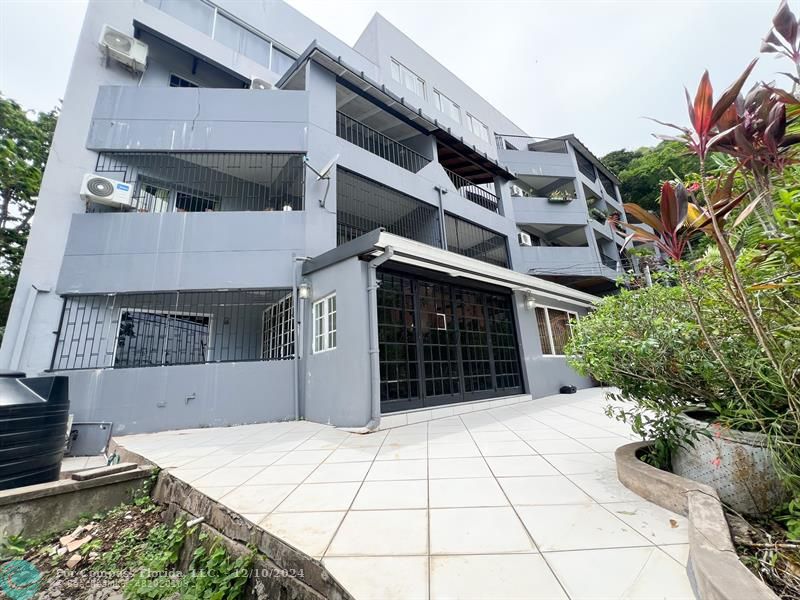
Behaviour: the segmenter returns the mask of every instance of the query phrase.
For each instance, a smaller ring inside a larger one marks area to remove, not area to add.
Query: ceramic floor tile
[[[636,532],[633,528],[611,514],[598,504],[580,504],[575,505],[520,506],[516,508],[520,517],[541,551],[612,548],[648,545],[648,540]]]
[[[606,509],[625,522],[656,545],[677,544],[684,544],[688,542],[688,522],[686,518],[648,502],[637,501],[639,502],[604,504]]]
[[[424,480],[412,480],[408,481],[367,481],[363,483],[352,505],[352,510],[406,509],[427,508],[428,500],[428,482]]]
[[[376,457],[376,461],[416,459],[423,459],[427,458],[428,452],[428,448],[427,443],[416,443],[408,445],[390,445],[384,444],[381,448]]]
[[[289,465],[298,465],[319,464],[331,455],[331,450],[294,450],[286,454],[273,464],[278,466]]]
[[[372,465],[366,477],[366,481],[387,481],[400,480],[427,479],[428,475],[428,468],[426,459],[410,459],[406,460],[391,460],[375,461]]]
[[[491,442],[504,442],[519,441],[520,439],[513,431],[509,430],[497,431],[475,432],[472,436],[475,442],[479,444]]]
[[[556,469],[541,456],[515,456],[513,457],[487,457],[486,460],[495,477],[535,476],[554,475],[560,474]]]
[[[248,482],[250,485],[275,484],[284,484],[289,483],[298,484],[304,481],[317,467],[317,465],[273,465],[263,469]]]
[[[262,520],[260,524],[264,529],[288,543],[299,550],[315,558],[321,557],[330,543],[345,514],[343,511],[331,512],[275,513]]]
[[[269,513],[289,495],[296,486],[290,484],[282,485],[244,485],[237,488],[222,497],[221,501],[227,506],[240,513]]]
[[[591,503],[592,499],[565,476],[517,477],[499,478],[498,481],[513,505],[546,505],[579,504]]]
[[[169,470],[170,474],[178,478],[187,483],[192,483],[209,473],[212,469],[192,469],[178,468]]]
[[[629,443],[627,439],[617,435],[610,437],[588,438],[581,438],[579,442],[597,452],[606,453],[615,451],[619,447],[628,443]]]
[[[335,511],[348,509],[361,484],[357,481],[347,483],[318,483],[314,484],[306,483],[300,485],[277,507],[276,512],[309,512],[330,510]]]
[[[193,485],[234,486],[238,486],[246,482],[262,470],[262,467],[225,467],[216,469],[193,482]]]
[[[559,439],[557,440],[529,440],[529,444],[540,454],[544,455],[555,454],[562,454],[585,453],[591,449],[575,440],[569,439]]]
[[[508,502],[502,490],[495,479],[491,478],[441,479],[429,481],[430,493],[430,508],[479,507],[484,506],[507,506]]]
[[[677,544],[673,545],[668,545],[658,546],[665,552],[682,565],[686,566],[688,562],[690,544]]]
[[[430,534],[431,554],[463,554],[536,552],[536,550],[520,521],[510,507],[494,507],[490,508],[466,508],[430,509]]]
[[[347,513],[325,556],[383,556],[426,555],[428,547],[428,519],[426,510],[380,510],[378,511],[351,511]]]
[[[587,493],[596,501],[600,503],[621,502],[640,502],[642,498],[625,487],[618,479],[616,472],[598,472],[596,473],[576,474],[568,476],[572,481]]]
[[[374,460],[380,446],[366,446],[354,448],[339,448],[330,453],[325,462],[332,463],[361,462],[370,462]]]
[[[395,557],[329,557],[324,560],[324,564],[337,580],[358,600],[428,600],[428,556]]]
[[[285,453],[281,452],[253,452],[251,453],[245,454],[233,460],[225,466],[230,467],[249,467],[251,466],[266,467],[274,463],[278,460],[283,457]]]
[[[532,447],[523,441],[518,440],[514,441],[486,442],[479,442],[478,445],[482,454],[487,457],[494,456],[517,456],[534,455],[536,453]]]
[[[491,477],[492,475],[486,462],[482,457],[470,457],[466,458],[452,458],[430,459],[428,463],[430,475],[430,479],[444,479],[478,477]]]
[[[346,462],[344,463],[324,463],[318,466],[309,476],[306,480],[306,483],[361,482],[363,481],[372,463],[368,462]]]
[[[430,566],[431,600],[549,600],[568,599],[555,576],[539,554],[521,554],[513,555],[498,555],[448,556],[432,556]]]
[[[614,549],[545,553],[545,558],[566,590],[572,600],[614,600],[623,598],[627,600],[691,600],[695,599],[685,568],[657,547]]]
[[[199,485],[193,482],[192,486],[205,495],[214,500],[218,500],[222,497],[235,489],[235,486],[223,486],[203,485]]]
[[[546,456],[547,461],[562,473],[566,475],[603,472],[613,472],[615,469],[615,463],[607,458],[597,453],[592,452],[583,454],[555,454]]]
[[[472,442],[466,443],[457,442],[450,444],[430,444],[429,449],[429,458],[452,458],[475,457],[480,457],[481,453],[476,444]]]

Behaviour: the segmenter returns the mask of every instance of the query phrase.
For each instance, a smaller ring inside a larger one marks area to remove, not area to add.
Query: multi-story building
[[[5,368],[68,374],[76,422],[112,422],[117,433],[298,418],[346,426],[376,426],[382,415],[415,411],[413,420],[429,418],[431,407],[489,399],[556,394],[562,385],[591,385],[569,368],[563,355],[571,318],[586,313],[597,296],[617,276],[620,237],[604,218],[609,210],[622,213],[616,179],[575,137],[535,140],[378,14],[351,48],[281,1],[91,0],[86,14],[0,356]]]

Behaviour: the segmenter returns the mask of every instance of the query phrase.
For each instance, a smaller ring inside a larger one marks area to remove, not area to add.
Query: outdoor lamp
[[[307,299],[311,297],[311,285],[309,281],[303,280],[298,287],[298,294],[299,298],[303,299]]]
[[[534,310],[536,306],[536,302],[535,297],[530,293],[526,293],[524,303],[526,309],[530,311]]]

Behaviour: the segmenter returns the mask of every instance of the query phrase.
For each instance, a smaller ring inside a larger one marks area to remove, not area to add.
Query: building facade
[[[592,385],[569,368],[563,355],[570,320],[588,312],[598,293],[610,288],[625,260],[614,218],[624,219],[616,178],[573,136],[544,140],[530,137],[382,17],[375,16],[352,48],[280,1],[91,0],[82,29],[0,355],[1,366],[33,373],[54,372],[68,374],[76,422],[109,422],[121,433],[301,418],[342,426],[375,427],[385,415],[424,414],[434,407],[499,398],[556,394],[562,385]]]

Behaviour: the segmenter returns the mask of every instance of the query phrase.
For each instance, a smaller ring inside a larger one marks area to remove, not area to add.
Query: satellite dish
[[[339,154],[334,155],[322,169],[318,174],[318,179],[327,179],[332,168],[334,167],[338,160]]]

